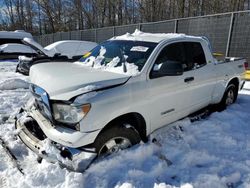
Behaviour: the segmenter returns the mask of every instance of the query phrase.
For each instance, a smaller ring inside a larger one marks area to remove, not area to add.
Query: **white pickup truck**
[[[180,34],[154,34],[137,31],[133,33],[115,37],[101,44],[85,55],[77,62],[71,64],[67,63],[56,64],[52,63],[45,63],[32,66],[30,75],[31,83],[31,92],[34,98],[18,116],[16,126],[19,130],[19,136],[26,145],[40,156],[51,161],[58,161],[69,168],[77,170],[85,168],[88,162],[96,156],[103,156],[129,147],[142,141],[147,141],[147,137],[154,131],[165,125],[185,117],[209,105],[216,104],[221,107],[225,107],[235,102],[239,90],[243,87],[244,83],[241,79],[244,72],[244,59],[229,58],[224,62],[218,62],[212,55],[209,41],[204,37],[197,37]]]

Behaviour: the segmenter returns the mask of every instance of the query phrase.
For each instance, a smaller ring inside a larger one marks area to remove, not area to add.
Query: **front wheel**
[[[19,64],[17,64],[15,72],[17,72],[18,74],[19,70]]]
[[[140,137],[136,130],[134,130],[132,126],[128,124],[123,124],[115,126],[114,126],[101,133],[100,134],[97,138],[94,143],[94,146],[99,157],[102,156],[106,156],[119,151],[130,147],[140,142]]]

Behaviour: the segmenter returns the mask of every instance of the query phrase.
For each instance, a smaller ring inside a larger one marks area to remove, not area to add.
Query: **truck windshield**
[[[148,58],[154,49],[156,47],[157,43],[150,42],[134,41],[109,40],[101,44],[96,47],[91,51],[83,56],[80,60],[80,62],[87,66],[95,68],[101,68],[105,70],[115,72],[122,73],[135,74],[140,72],[145,64]]]

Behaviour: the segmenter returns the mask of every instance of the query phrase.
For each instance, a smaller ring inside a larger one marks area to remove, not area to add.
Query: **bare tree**
[[[3,0],[4,8],[0,17],[0,28],[12,30],[17,29],[23,29],[31,32],[35,34],[50,33],[73,30],[119,25],[136,23],[141,22],[147,22],[163,20],[190,16],[194,16],[218,13],[248,9],[250,9],[250,0],[212,0],[208,1],[202,0]]]

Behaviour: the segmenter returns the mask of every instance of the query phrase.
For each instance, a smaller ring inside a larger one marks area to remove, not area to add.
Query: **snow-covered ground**
[[[19,74],[14,73],[16,63],[10,62],[0,62],[0,136],[7,140],[11,149],[22,163],[25,175],[22,175],[12,164],[0,145],[0,187],[15,187],[30,188],[37,187],[41,188],[50,187],[85,187],[89,188],[96,187],[120,187],[125,188],[140,187],[144,188],[151,187],[161,188],[180,187],[186,188],[197,187],[208,188],[229,187],[238,187],[245,188],[250,187],[250,82],[246,83],[245,88],[241,91],[237,102],[225,111],[213,113],[205,120],[198,121],[191,123],[188,118],[174,123],[161,129],[152,135],[160,142],[157,144],[151,143],[141,144],[94,163],[86,172],[82,173],[71,172],[65,169],[61,169],[58,164],[51,164],[45,161],[40,164],[36,162],[36,156],[23,145],[20,140],[15,138],[14,123],[14,116],[18,110],[29,98],[28,89],[28,78],[24,77]],[[168,166],[166,158],[170,160],[173,164]]]

